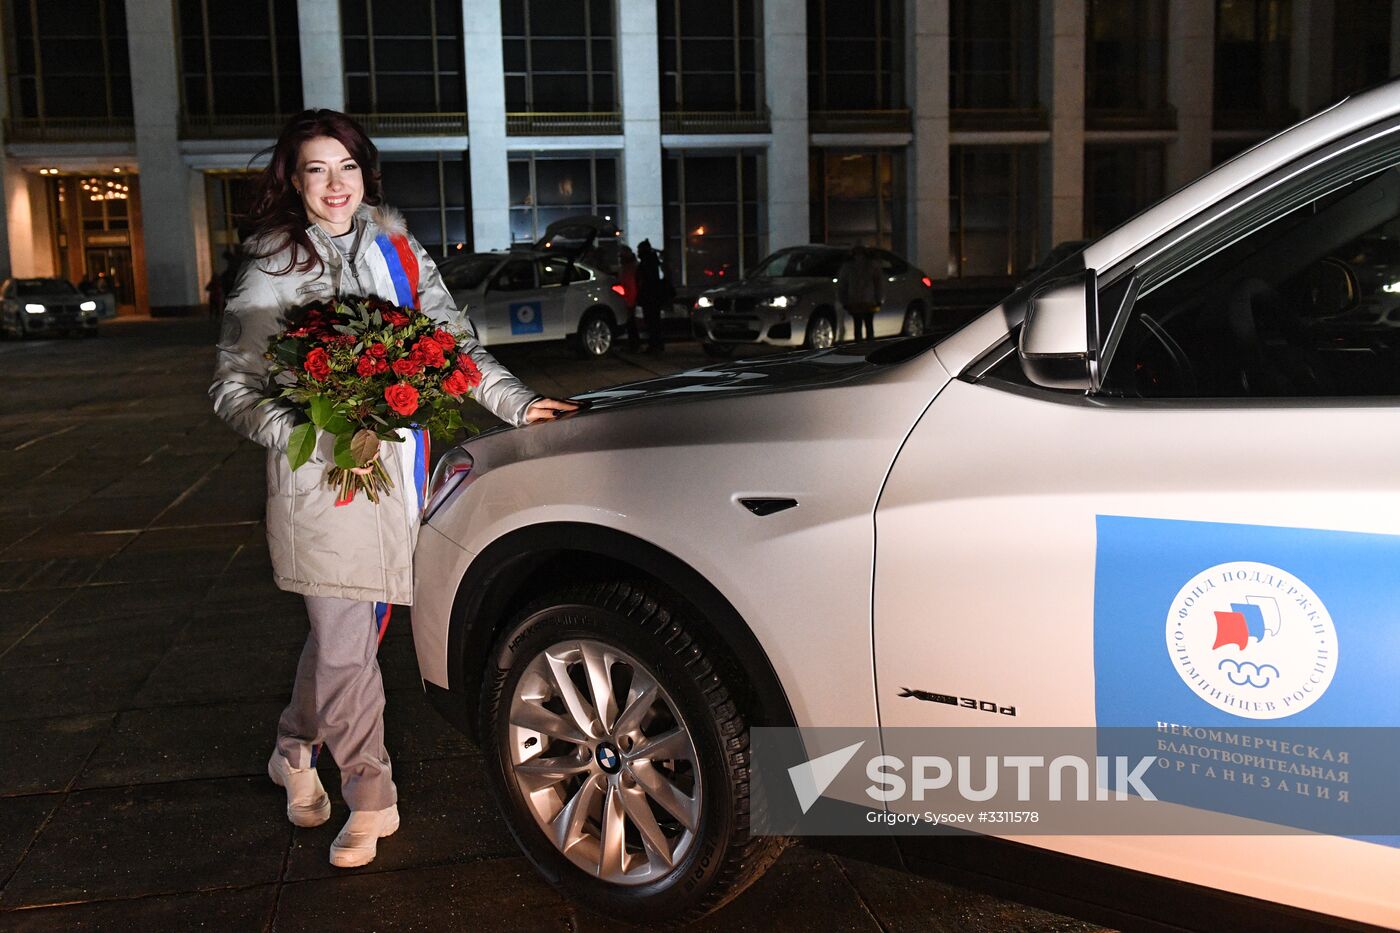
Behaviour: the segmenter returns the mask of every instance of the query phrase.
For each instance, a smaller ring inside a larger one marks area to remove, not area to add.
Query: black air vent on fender
[[[756,515],[765,516],[797,506],[797,500],[790,498],[775,498],[753,497],[751,498],[742,498],[738,501]]]

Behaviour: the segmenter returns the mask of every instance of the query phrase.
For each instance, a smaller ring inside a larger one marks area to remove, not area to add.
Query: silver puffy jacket
[[[291,430],[303,417],[286,402],[259,403],[275,393],[265,355],[270,339],[287,328],[286,312],[309,302],[339,295],[374,295],[397,302],[389,267],[374,239],[381,233],[404,233],[401,219],[392,211],[361,206],[355,217],[354,246],[346,258],[318,225],[307,229],[323,264],[307,273],[274,274],[287,266],[287,252],[246,263],[227,301],[213,382],[209,391],[216,413],[242,435],[267,448],[267,532],[275,579],[281,589],[304,594],[403,604],[412,603],[412,555],[418,528],[416,479],[422,481],[421,469],[414,470],[415,441],[382,445],[381,457],[396,486],[376,507],[361,493],[348,505],[335,507],[335,494],[323,481],[331,462],[328,437],[323,435],[312,459],[293,473],[285,454]],[[529,390],[470,336],[463,345],[484,377],[473,395],[486,408],[511,425],[522,425],[528,405],[541,396]],[[454,303],[435,265],[411,234],[407,237],[419,263],[419,305],[425,315],[475,334]]]

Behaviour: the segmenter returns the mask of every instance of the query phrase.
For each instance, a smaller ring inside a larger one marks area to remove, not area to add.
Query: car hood
[[[709,398],[713,399],[824,387],[840,383],[856,382],[926,351],[937,342],[932,336],[922,336],[898,340],[872,349],[856,350],[846,346],[820,350],[801,350],[706,366],[652,379],[619,385],[574,396],[592,412],[649,404]]]
[[[738,282],[706,290],[704,294],[714,297],[732,298],[755,297],[784,294],[800,294],[832,283],[828,279],[805,277],[777,277],[755,279]]]

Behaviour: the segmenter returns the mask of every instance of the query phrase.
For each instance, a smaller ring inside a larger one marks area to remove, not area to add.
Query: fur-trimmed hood
[[[402,213],[398,209],[383,203],[373,206],[362,203],[356,210],[355,217],[357,221],[368,221],[376,225],[380,231],[391,236],[407,234],[407,225]]]

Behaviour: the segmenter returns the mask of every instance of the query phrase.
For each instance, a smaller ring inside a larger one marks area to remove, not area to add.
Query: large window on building
[[[689,0],[658,0],[658,20],[662,110],[674,112],[757,112],[762,109],[763,91],[759,67],[762,36],[760,4],[755,0],[730,0],[726,2],[696,2]]]
[[[1032,111],[1039,108],[1039,5],[1037,0],[952,0],[950,14],[950,105],[956,111]]]
[[[459,114],[458,125],[464,125],[466,105],[461,0],[340,0],[347,109],[356,114]]]
[[[809,108],[814,111],[877,111],[903,108],[903,62],[902,5],[900,0],[807,0]]]
[[[1030,269],[1038,258],[1040,156],[1037,146],[959,146],[950,148],[950,219],[951,223],[950,276],[1009,276]]]
[[[1145,207],[1160,199],[1164,193],[1165,163],[1163,146],[1159,144],[1095,144],[1086,147],[1084,163],[1084,232],[1087,237],[1095,238],[1107,232]]]
[[[1392,0],[1334,0],[1333,65],[1333,96],[1339,98],[1384,82],[1390,74],[1390,23]]]
[[[552,155],[511,155],[509,162],[511,236],[514,242],[533,242],[542,237],[549,224],[572,215],[593,214],[615,221],[619,218],[617,157],[612,154],[582,153]]]
[[[177,3],[183,110],[187,130],[219,132],[248,125],[248,121],[228,118],[255,117],[258,127],[277,126],[280,117],[302,110],[302,86],[296,4],[265,0],[238,3],[233,0],[181,0]]]
[[[1289,102],[1291,21],[1291,0],[1217,0],[1214,102],[1217,126],[1269,126],[1290,124],[1294,118]]]
[[[701,286],[715,285],[739,278],[762,258],[760,251],[764,236],[760,226],[759,156],[748,153],[669,152],[663,164],[663,190],[665,202],[666,258],[672,273],[680,276],[682,284]]]
[[[382,182],[385,202],[403,213],[408,228],[430,254],[440,258],[455,252],[471,249],[468,194],[469,163],[464,153],[439,153],[435,155],[414,153],[410,159],[381,158]]]
[[[900,251],[905,247],[895,232],[903,227],[898,221],[897,180],[900,176],[898,154],[889,150],[842,150],[816,149],[812,151],[809,175],[812,194],[810,209],[812,241],[843,245],[857,243]]]
[[[124,0],[5,0],[0,8],[0,31],[4,36],[11,121],[37,129],[47,123],[67,124],[76,130],[94,124],[131,124],[132,109]]]
[[[613,0],[572,0],[563,4],[555,0],[501,0],[507,110],[511,112],[605,113],[614,111],[617,106]]]
[[[1087,7],[1085,62],[1086,86],[1086,106],[1091,123],[1126,119],[1136,123],[1153,114],[1162,115],[1166,112],[1166,54],[1167,0],[1089,0]]]

